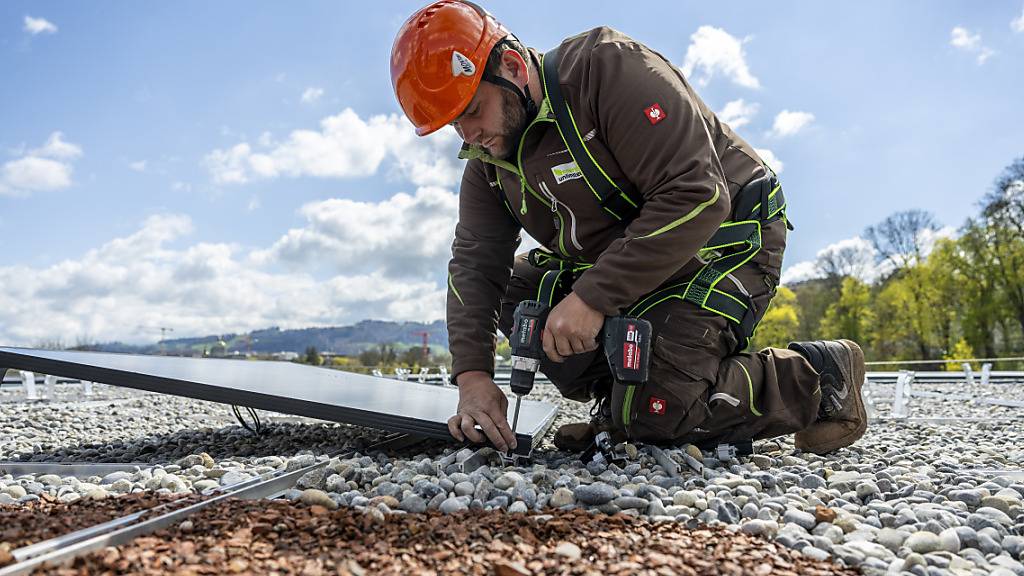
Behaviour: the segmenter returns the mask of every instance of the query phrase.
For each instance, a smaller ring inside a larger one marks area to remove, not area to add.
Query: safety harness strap
[[[631,307],[627,314],[640,317],[658,304],[668,299],[682,299],[724,317],[729,321],[737,340],[737,351],[745,349],[753,336],[756,326],[757,310],[750,296],[742,288],[724,290],[718,284],[752,259],[762,247],[762,227],[781,218],[785,215],[786,202],[775,176],[769,172],[764,176],[750,182],[741,189],[734,201],[735,210],[732,216],[743,219],[724,222],[701,251],[700,256],[706,263],[689,281],[665,287],[650,294]]]
[[[562,93],[558,70],[560,59],[560,48],[556,47],[542,56],[542,81],[546,96],[554,113],[556,124],[562,139],[565,143],[573,160],[579,168],[587,185],[596,196],[601,207],[618,220],[630,221],[639,209],[639,203],[631,198],[630,194],[620,188],[599,166],[589,152],[574,120],[570,109]],[[630,192],[634,192],[630,186],[626,185]]]
[[[737,283],[736,289],[722,290],[717,285],[757,255],[762,245],[762,227],[785,216],[786,202],[776,176],[766,166],[764,175],[745,184],[733,200],[732,220],[722,224],[698,255],[706,263],[690,281],[657,291],[634,305],[628,313],[640,316],[656,304],[669,298],[680,298],[727,318],[737,338],[737,351],[747,348],[756,328],[757,309],[748,293]],[[627,182],[621,188],[603,170],[589,152],[562,92],[559,77],[560,49],[556,47],[542,56],[541,74],[545,97],[553,113],[560,136],[590,189],[603,209],[618,220],[629,221],[638,213],[642,199]],[[590,265],[577,265],[549,253],[535,250],[530,253],[530,263],[543,268],[557,261],[558,268],[545,273],[538,291],[538,299],[552,303],[567,294],[579,273]],[[501,189],[502,199],[515,219],[515,213]],[[793,229],[787,218],[786,227]]]

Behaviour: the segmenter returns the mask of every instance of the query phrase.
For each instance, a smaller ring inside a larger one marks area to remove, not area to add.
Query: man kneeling
[[[524,46],[486,11],[468,1],[441,0],[415,13],[400,29],[391,54],[392,81],[399,103],[421,137],[451,124],[465,142],[460,157],[468,160],[460,189],[459,217],[449,265],[447,315],[453,369],[460,391],[459,412],[448,421],[453,437],[480,442],[486,437],[502,451],[515,446],[515,437],[507,421],[507,398],[493,382],[494,335],[497,329],[509,335],[514,308],[523,300],[539,300],[551,307],[544,333],[545,360],[540,368],[568,399],[596,402],[592,421],[564,426],[556,433],[556,445],[567,450],[585,450],[599,431],[645,442],[709,444],[761,439],[795,432],[799,449],[823,454],[851,444],[863,435],[867,421],[860,390],[864,377],[863,351],[852,341],[805,342],[754,353],[744,351],[777,289],[788,230],[785,199],[777,177],[756,151],[706,106],[680,71],[657,52],[608,27],[597,28],[569,38],[546,54]],[[625,314],[649,320],[653,329],[650,380],[637,388],[615,383],[596,339],[606,318]],[[515,256],[523,229],[542,245],[529,253]]]

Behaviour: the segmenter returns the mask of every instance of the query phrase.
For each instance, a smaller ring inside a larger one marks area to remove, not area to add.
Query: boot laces
[[[831,373],[822,373],[820,380],[820,385],[823,397],[819,407],[819,419],[830,419],[835,417],[843,408],[842,397],[843,397],[841,383]]]

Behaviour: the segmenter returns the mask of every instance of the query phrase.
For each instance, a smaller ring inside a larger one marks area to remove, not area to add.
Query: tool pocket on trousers
[[[710,412],[711,420],[717,430],[729,430],[751,421],[760,415],[752,404],[754,395],[751,380],[745,368],[737,357],[726,359],[727,364],[722,364],[722,377],[717,380],[716,384],[709,392],[708,404]]]
[[[709,415],[707,404],[709,390],[715,379],[719,362],[717,355],[700,345],[708,330],[701,329],[692,344],[675,343],[661,335],[655,338],[649,382],[630,391],[624,386],[618,385],[612,402],[613,414],[631,438],[643,441],[658,442],[670,441],[680,438],[705,422]]]

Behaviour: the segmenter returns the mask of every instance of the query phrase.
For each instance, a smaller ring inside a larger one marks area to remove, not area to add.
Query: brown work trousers
[[[543,359],[541,369],[566,398],[583,402],[611,393],[613,422],[632,439],[652,443],[692,443],[700,445],[770,438],[803,430],[816,419],[820,398],[818,375],[802,355],[790,350],[767,348],[755,353],[735,353],[737,339],[725,318],[679,298],[670,298],[654,306],[642,316],[652,324],[652,352],[649,381],[629,393],[626,386],[613,382],[603,349],[569,357],[562,364]],[[760,264],[751,262],[733,273],[753,297],[759,321],[774,295],[778,282],[785,237],[785,221],[779,220],[763,228],[763,250],[770,251]],[[538,285],[546,269],[533,266],[522,253],[516,259],[513,274],[502,303],[498,328],[508,337],[514,309],[520,301],[537,297]]]

